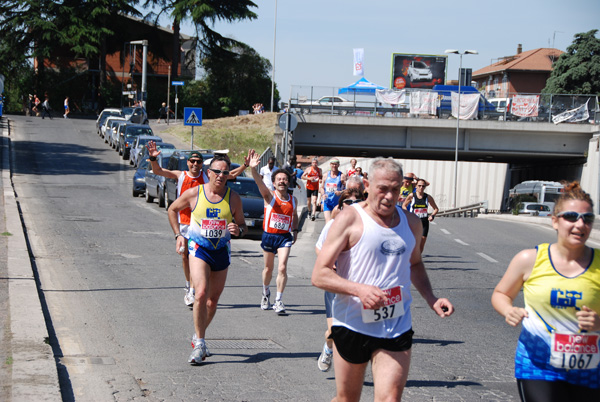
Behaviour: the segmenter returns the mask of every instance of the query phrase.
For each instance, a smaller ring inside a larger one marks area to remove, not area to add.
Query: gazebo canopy
[[[341,88],[338,90],[338,94],[345,94],[349,93],[360,94],[370,94],[375,95],[376,89],[386,89],[383,87],[375,84],[369,81],[363,77],[354,83],[346,87]]]

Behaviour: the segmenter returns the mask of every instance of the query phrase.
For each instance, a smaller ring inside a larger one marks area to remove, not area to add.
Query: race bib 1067
[[[206,238],[222,238],[226,236],[227,230],[227,221],[224,219],[201,219],[201,235]]]
[[[371,323],[396,318],[404,314],[404,310],[402,292],[402,286],[398,286],[390,289],[383,290],[387,296],[387,300],[384,306],[377,309],[367,309],[363,304],[362,315],[362,320],[366,323]]]
[[[554,367],[564,369],[593,369],[597,368],[600,362],[599,341],[600,335],[583,333],[579,334],[571,333],[559,333],[553,332],[551,339],[551,353],[550,364]]]

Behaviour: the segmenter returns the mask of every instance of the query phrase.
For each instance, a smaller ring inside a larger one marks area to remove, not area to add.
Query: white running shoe
[[[195,343],[198,342],[198,339],[195,334],[194,334],[192,338],[192,342],[191,344],[193,348],[195,347]],[[212,355],[212,354],[209,350],[205,342],[204,349],[205,347],[206,357],[211,357]]]
[[[194,289],[190,289],[186,288],[186,293],[184,297],[184,302],[186,305],[187,306],[192,307],[194,303],[195,295]]]
[[[280,300],[278,301],[276,301],[273,306],[273,310],[279,315],[282,315],[286,313],[285,307],[282,301]]]
[[[326,372],[330,369],[332,361],[333,354],[331,353],[327,353],[324,348],[318,360],[318,367],[322,372]]]
[[[207,349],[205,344],[201,344],[197,339],[194,333],[192,341],[193,350],[188,360],[188,363],[196,365],[204,361],[207,356]]]
[[[270,307],[270,291],[269,293],[265,295],[265,294],[262,295],[261,304],[260,306],[262,310],[268,310]]]

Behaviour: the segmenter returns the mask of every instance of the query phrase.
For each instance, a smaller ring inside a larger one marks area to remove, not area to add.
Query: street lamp
[[[460,115],[460,108],[461,86],[462,55],[467,54],[478,54],[477,50],[466,50],[462,52],[462,53],[455,49],[447,49],[444,53],[451,54],[457,54],[460,56],[460,60],[458,78],[458,94],[457,119],[457,123],[455,143],[455,153],[454,176],[453,201],[452,207],[455,208],[457,207],[457,181],[458,159],[458,145],[459,137]]]
[[[274,31],[273,52],[273,62],[272,79],[271,98],[270,105],[271,103],[270,110],[272,113],[274,109],[273,104],[274,99],[275,73],[275,67],[276,45],[276,38],[277,16],[277,0],[275,0],[275,14]]]

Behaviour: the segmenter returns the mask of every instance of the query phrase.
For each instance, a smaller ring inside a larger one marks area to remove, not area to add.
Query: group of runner
[[[411,286],[415,287],[437,316],[444,318],[455,312],[451,302],[434,294],[421,256],[424,228],[423,217],[408,212],[399,205],[404,189],[412,187],[401,204],[417,213],[429,205],[438,213],[431,195],[424,198],[427,181],[403,174],[401,165],[391,159],[377,159],[371,164],[368,180],[339,172],[339,160],[331,159],[329,172],[324,177],[315,160],[301,176],[311,183],[320,182],[327,224],[317,245],[318,256],[313,269],[312,284],[324,290],[328,324],[325,343],[317,365],[326,372],[334,361],[337,393],[335,400],[359,400],[368,363],[373,371],[375,400],[400,400],[408,377],[413,333],[410,306],[412,301]],[[562,400],[577,395],[578,399],[589,400],[600,397],[600,352],[598,348],[600,333],[600,253],[585,246],[594,218],[591,199],[576,184],[567,187],[557,204],[551,221],[558,234],[557,243],[523,251],[514,258],[491,298],[493,306],[513,327],[524,322],[516,357],[516,371],[521,397],[523,401]],[[227,155],[216,155],[210,160],[206,175],[202,173],[202,154],[193,151],[188,160],[189,172],[162,172],[199,184],[186,189],[183,183],[179,197],[169,208],[169,221],[175,236],[177,253],[188,255],[190,288],[195,290],[193,303],[194,319],[193,349],[188,361],[196,365],[210,355],[205,340],[206,329],[215,315],[219,297],[224,287],[230,260],[230,238],[243,235],[246,229],[240,196],[226,186],[228,179],[249,167],[265,202],[264,231],[261,244],[264,252],[263,288],[260,307],[271,309],[269,286],[274,267],[274,257],[278,254],[277,295],[272,308],[279,314],[286,311],[281,300],[287,279],[287,259],[298,232],[297,200],[289,193],[290,173],[284,169],[272,170],[270,178],[274,190],[269,189],[259,171],[260,157],[251,149],[238,171],[232,173]],[[525,296],[525,308],[514,306],[513,302],[523,285]],[[159,151],[150,144],[149,153],[154,169]],[[181,212],[190,209],[189,224],[182,223]]]

